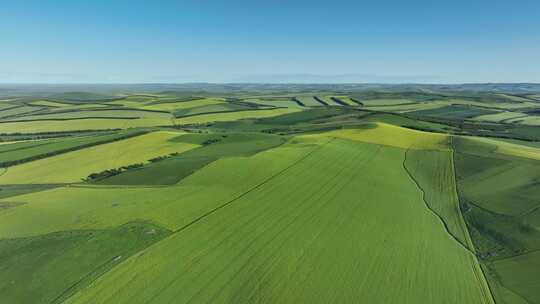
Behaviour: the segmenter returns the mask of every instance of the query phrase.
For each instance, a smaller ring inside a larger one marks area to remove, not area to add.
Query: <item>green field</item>
[[[168,140],[183,134],[179,132],[155,132],[148,134],[111,143],[95,146],[85,149],[71,152],[11,167],[0,176],[0,184],[37,184],[68,183],[77,182],[91,174],[105,170],[145,162],[152,158],[170,154],[174,152],[182,152],[198,146],[194,144],[172,142]]]
[[[99,144],[117,140],[134,135],[141,134],[140,132],[120,132],[91,136],[80,136],[64,137],[48,139],[23,141],[10,143],[4,143],[0,145],[0,166],[5,167],[14,165],[34,160],[72,151],[76,149],[84,148]]]
[[[468,119],[484,115],[495,113],[496,111],[477,107],[460,105],[451,105],[438,108],[425,110],[421,110],[410,113],[417,116],[422,116],[438,118],[453,119]]]
[[[436,85],[427,89],[351,90],[355,86],[291,85],[285,89],[247,84],[235,89],[219,89],[216,85],[195,89],[165,87],[94,91],[77,90],[27,94],[19,98],[6,97],[0,110],[0,303],[46,304],[129,303],[438,303],[532,304],[540,302],[540,253],[540,129],[534,123],[536,106],[531,96],[512,92],[436,91]]]
[[[251,110],[235,112],[226,113],[208,114],[204,114],[174,119],[174,123],[178,125],[193,124],[202,124],[211,122],[222,121],[233,121],[248,118],[261,118],[268,117],[277,116],[298,111],[298,109],[290,108],[277,108],[279,109],[263,110]]]

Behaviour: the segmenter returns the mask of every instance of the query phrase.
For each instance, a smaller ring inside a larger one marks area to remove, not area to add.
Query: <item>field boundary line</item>
[[[535,253],[540,252],[540,249],[536,249],[513,255],[496,259],[492,259],[487,262],[492,263],[506,260],[523,256],[530,254],[534,254]]]
[[[444,220],[428,203],[426,199],[426,194],[424,190],[420,185],[420,184],[416,179],[410,170],[406,167],[407,154],[411,149],[407,149],[404,154],[404,159],[402,165],[404,169],[417,188],[422,192],[422,200],[429,211],[437,217],[442,224],[446,232],[462,247],[467,251],[475,255],[475,252],[472,250],[452,233],[451,233],[447,224]]]
[[[17,160],[11,161],[0,162],[0,166],[5,168],[22,164],[63,154],[69,153],[88,148],[102,145],[121,141],[133,138],[147,134],[152,133],[152,131],[146,131],[137,131],[116,137],[99,141],[84,143],[78,146],[67,148],[57,150],[21,159]],[[101,134],[96,136],[102,136]],[[33,148],[33,146],[28,148]],[[40,146],[44,144],[40,144]]]
[[[224,203],[219,206],[214,208],[195,219],[189,223],[183,226],[178,229],[173,231],[171,235],[178,233],[186,229],[214,213],[230,205],[234,202],[252,192],[256,190],[276,177],[281,175],[290,169],[309,157],[315,152],[319,150],[335,139],[335,138],[330,139],[330,140],[315,148],[302,157],[283,169],[272,175],[253,187],[244,192],[230,200]]]
[[[466,245],[454,235],[450,231],[446,223],[442,217],[434,210],[431,207],[426,200],[426,194],[424,190],[420,185],[418,181],[414,178],[413,174],[409,170],[406,165],[407,155],[410,149],[406,149],[404,155],[404,159],[402,163],[404,169],[417,188],[421,191],[422,195],[422,200],[427,208],[441,223],[444,228],[445,232],[462,248],[472,255],[470,257],[472,260],[472,271],[476,280],[478,281],[480,292],[483,296],[484,303],[495,303],[492,292],[487,281],[479,263],[475,252],[474,247],[470,248]],[[464,222],[461,214],[461,210],[458,209],[460,221],[459,221],[463,226]],[[470,241],[470,235],[468,234],[468,230],[465,230],[465,238]],[[478,272],[478,268],[480,268],[480,275]],[[485,289],[485,285],[487,285],[487,292]],[[483,281],[481,277],[485,278]],[[453,167],[453,161],[452,163],[452,169]],[[452,158],[453,160],[453,153]],[[472,240],[471,245],[472,247]]]
[[[306,159],[314,153],[322,148],[337,138],[332,138],[327,141],[319,146],[316,147],[294,162],[283,169],[272,175],[256,185],[232,199],[209,211],[208,211],[194,220],[176,230],[173,230],[168,236],[161,240],[156,242],[145,249],[145,250],[150,248],[158,244],[172,236],[177,234],[192,226],[198,222],[224,208],[230,205],[239,199],[259,188],[273,179],[278,176],[281,175],[301,162]],[[92,272],[93,273],[106,265],[109,261],[95,268]],[[134,256],[139,252],[135,252],[132,256]],[[122,263],[119,264],[114,267],[122,264]]]
[[[455,164],[455,157],[454,140],[454,136],[450,135],[449,138],[449,146],[451,155],[450,159],[451,163],[452,175],[454,183],[454,193],[456,197],[458,205],[457,206],[458,210],[459,222],[461,223],[462,229],[464,229],[465,236],[471,247],[474,253],[473,270],[479,281],[480,287],[482,291],[486,296],[488,301],[491,300],[491,303],[496,303],[494,293],[480,262],[476,254],[476,250],[473,242],[462,211],[460,201]]]

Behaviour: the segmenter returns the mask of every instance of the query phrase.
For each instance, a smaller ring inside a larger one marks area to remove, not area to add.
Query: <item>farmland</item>
[[[136,87],[132,89],[82,90],[0,95],[0,303],[472,303],[539,303],[540,227],[540,128],[536,123],[539,104],[532,98],[540,93],[482,92],[435,90],[355,88],[348,86],[249,86],[217,88],[203,85],[194,89]]]

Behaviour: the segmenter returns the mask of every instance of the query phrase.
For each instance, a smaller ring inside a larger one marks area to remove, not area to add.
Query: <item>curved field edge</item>
[[[5,240],[0,240],[0,296],[0,303],[60,303],[132,255],[169,235],[170,231],[148,222],[133,221],[114,228],[99,230],[72,230],[64,232],[57,232],[38,236]]]
[[[73,229],[105,229],[126,223],[134,218],[152,221],[172,230],[178,229],[211,209],[240,195],[265,179],[298,160],[317,147],[317,143],[324,143],[329,139],[323,138],[316,141],[305,142],[301,141],[290,142],[277,148],[264,151],[249,157],[234,157],[217,160],[184,179],[177,185],[165,187],[138,187],[82,185],[57,188],[38,193],[33,193],[10,197],[7,201],[2,199],[2,203],[18,203],[17,207],[0,211],[0,239],[32,236]]]
[[[80,182],[90,174],[104,170],[117,168],[134,164],[146,162],[150,159],[176,152],[183,152],[198,147],[198,145],[183,143],[176,143],[168,140],[186,133],[182,132],[173,132],[157,131],[134,137],[70,152],[22,164],[8,168],[7,172],[0,176],[0,184],[38,184],[71,183]]]
[[[406,150],[403,164],[404,168],[423,194],[423,200],[430,211],[438,217],[445,230],[462,248],[470,253],[471,266],[473,269],[486,301],[494,303],[493,295],[482,267],[476,256],[476,251],[467,226],[463,217],[460,207],[455,176],[454,159],[454,151]]]
[[[127,260],[67,301],[67,303],[85,303],[91,300],[98,303],[185,302],[239,303],[248,302],[294,302],[300,300],[318,303],[356,299],[384,301],[388,303],[418,303],[428,299],[438,303],[492,303],[491,298],[486,298],[470,264],[474,257],[447,235],[435,216],[429,212],[421,199],[421,194],[402,166],[404,151],[399,149],[359,143],[338,139],[317,150],[287,170],[223,207],[218,209],[160,242]],[[422,283],[417,282],[408,288],[388,288],[389,284],[417,279],[419,270],[422,274]],[[362,201],[354,199],[361,185]],[[354,287],[346,282],[359,282],[359,286]],[[377,185],[388,190],[378,192]],[[410,222],[410,216],[414,214],[417,220]],[[376,164],[387,163],[383,169]],[[334,294],[332,290],[345,290]]]
[[[534,213],[538,206],[538,188],[534,186],[539,176],[538,169],[540,165],[538,161],[521,155],[513,155],[500,152],[498,141],[480,141],[467,137],[457,137],[454,142],[456,154],[455,160],[460,198],[464,209],[464,215],[472,235],[489,282],[492,287],[497,303],[534,303],[539,300],[537,291],[538,281],[531,270],[537,268],[540,257],[537,253],[540,247],[540,234],[538,230],[538,213]]]

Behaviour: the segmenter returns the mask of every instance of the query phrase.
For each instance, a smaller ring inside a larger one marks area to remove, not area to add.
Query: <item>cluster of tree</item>
[[[140,163],[136,163],[138,164],[133,164],[113,169],[108,169],[97,173],[93,173],[88,176],[85,180],[86,181],[95,181],[100,180],[117,175],[125,171],[132,169],[139,168],[144,166],[144,164]]]
[[[136,169],[143,167],[145,165],[142,163],[137,163],[118,168],[110,169],[88,175],[84,180],[89,182],[96,181],[111,177],[122,173],[129,170]],[[148,160],[148,162],[153,163],[161,161],[178,155],[181,153],[174,152],[167,155],[159,156]]]
[[[152,163],[161,161],[178,155],[180,154],[177,152],[173,152],[175,153],[167,154],[169,155],[160,156],[147,160]]]

